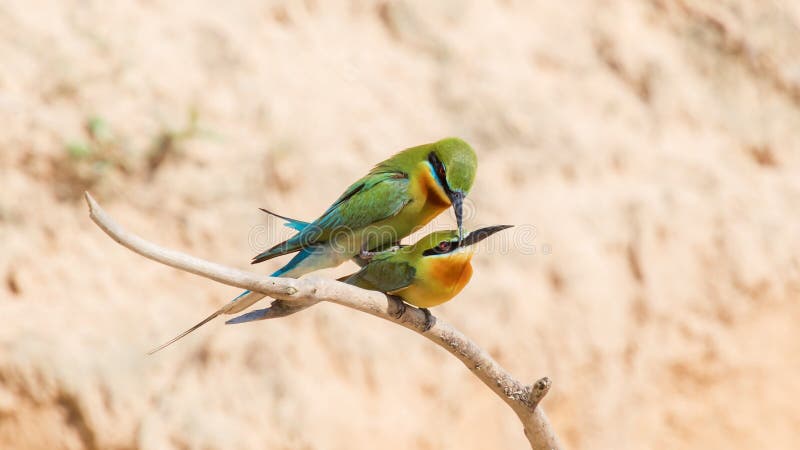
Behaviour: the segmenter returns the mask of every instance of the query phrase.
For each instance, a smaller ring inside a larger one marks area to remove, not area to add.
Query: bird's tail
[[[246,309],[266,296],[263,294],[246,290],[222,307],[198,323],[167,342],[148,352],[148,356],[159,351],[184,337],[215,318],[221,315],[234,314],[238,313]],[[271,275],[273,277],[279,277],[281,276],[295,278],[299,277],[312,270],[305,270],[297,265],[311,253],[307,252],[301,252],[289,263]],[[294,307],[292,312],[288,312],[282,315],[287,315],[305,308],[312,305],[310,304],[301,308]],[[287,303],[277,299],[273,304],[278,302]]]
[[[268,214],[286,221],[283,225],[287,227],[293,229],[297,231],[301,231],[311,223],[296,219],[290,218],[286,216],[280,215],[264,208],[258,208],[262,211]]]
[[[309,249],[303,249],[288,263],[270,275],[272,277],[279,277],[298,278],[303,275],[317,269],[316,267],[307,267],[300,264],[314,253]],[[235,298],[221,309],[221,314],[236,314],[246,309],[258,301],[265,297],[265,295],[247,290]]]
[[[224,314],[236,314],[248,308],[266,296],[263,294],[246,290],[225,305],[203,320],[162,345],[152,350],[147,354],[153,354],[174,343],[215,318]],[[314,303],[306,305],[301,303],[291,304],[276,299],[269,308],[252,312],[230,320],[225,323],[238,323],[288,315],[306,308]],[[299,254],[283,267],[272,274],[271,277],[286,277],[297,278],[316,269],[312,267],[303,267],[300,263],[312,254],[311,250],[301,249]],[[286,240],[254,258],[254,263],[300,249]],[[286,221],[284,225],[299,232],[307,227],[310,223],[277,214],[261,207],[262,211]],[[266,315],[264,311],[270,311]]]
[[[263,208],[259,208],[264,212],[278,218],[285,220],[284,226],[295,230],[299,233],[286,240],[275,245],[267,250],[260,253],[252,259],[251,264],[255,264],[280,256],[302,250],[309,241],[309,233],[303,234],[304,231],[308,232],[307,228],[309,227],[310,223],[278,214]]]

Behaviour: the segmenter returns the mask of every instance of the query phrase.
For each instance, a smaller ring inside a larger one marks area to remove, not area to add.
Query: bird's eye
[[[429,162],[432,164],[437,176],[443,183],[446,179],[446,172],[445,168],[443,164],[435,154],[432,151],[429,155]]]
[[[445,169],[442,163],[440,161],[436,168],[436,170],[438,175],[442,180],[446,179],[446,174]]]
[[[424,251],[423,254],[425,256],[446,254],[453,250],[454,243],[450,241],[441,241],[433,247]]]

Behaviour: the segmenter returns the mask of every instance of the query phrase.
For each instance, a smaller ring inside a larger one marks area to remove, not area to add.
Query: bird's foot
[[[430,330],[433,326],[435,324],[436,320],[432,315],[428,308],[420,308],[420,310],[424,313],[425,317],[425,323],[422,332],[426,332]]]
[[[357,257],[367,262],[369,261],[379,254],[387,252],[395,252],[400,248],[400,244],[395,244],[387,248],[383,248],[375,249],[371,251],[365,249],[361,249]]]
[[[358,253],[358,258],[366,262],[367,262],[371,261],[374,256],[375,256],[376,252],[373,252],[363,249]]]
[[[393,300],[394,304],[394,308],[395,312],[388,312],[396,319],[400,319],[405,312],[406,308],[405,302],[399,297],[390,295],[389,298]]]

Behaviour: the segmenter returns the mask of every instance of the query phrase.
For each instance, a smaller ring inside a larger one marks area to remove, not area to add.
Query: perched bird
[[[427,308],[436,306],[450,300],[460,292],[470,279],[472,274],[471,260],[475,250],[475,244],[497,232],[510,227],[510,225],[496,225],[475,230],[459,240],[459,234],[456,230],[434,232],[424,237],[412,245],[377,253],[357,272],[338,280],[366,289],[380,291],[391,295],[402,301],[398,304],[399,316],[404,312],[404,302],[421,308],[427,317],[425,331],[432,325],[432,318]],[[228,324],[242,323],[268,318],[269,308],[250,312],[227,321]]]
[[[423,226],[447,208],[452,207],[456,217],[459,238],[463,235],[462,202],[472,186],[477,168],[477,158],[473,149],[463,139],[447,138],[436,142],[406,149],[377,165],[365,176],[354,183],[318,218],[312,222],[289,221],[299,233],[254,257],[253,264],[286,254],[298,252],[287,264],[270,276],[295,278],[320,269],[334,267],[358,255],[386,249]],[[234,314],[242,311],[266,296],[257,292],[246,291],[190,329],[150,352],[151,354],[173,343],[221,314]]]

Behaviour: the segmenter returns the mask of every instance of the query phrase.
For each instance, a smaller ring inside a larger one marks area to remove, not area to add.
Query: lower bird
[[[474,254],[475,244],[511,225],[497,225],[478,229],[469,233],[460,240],[458,230],[437,231],[429,234],[413,244],[373,254],[359,271],[338,280],[366,289],[378,291],[393,295],[398,301],[398,318],[405,310],[404,302],[422,309],[426,316],[425,332],[432,326],[432,317],[427,308],[439,305],[450,300],[458,294],[470,280],[472,273],[471,260]],[[269,307],[247,313],[227,321],[226,324],[235,324],[271,318]]]

